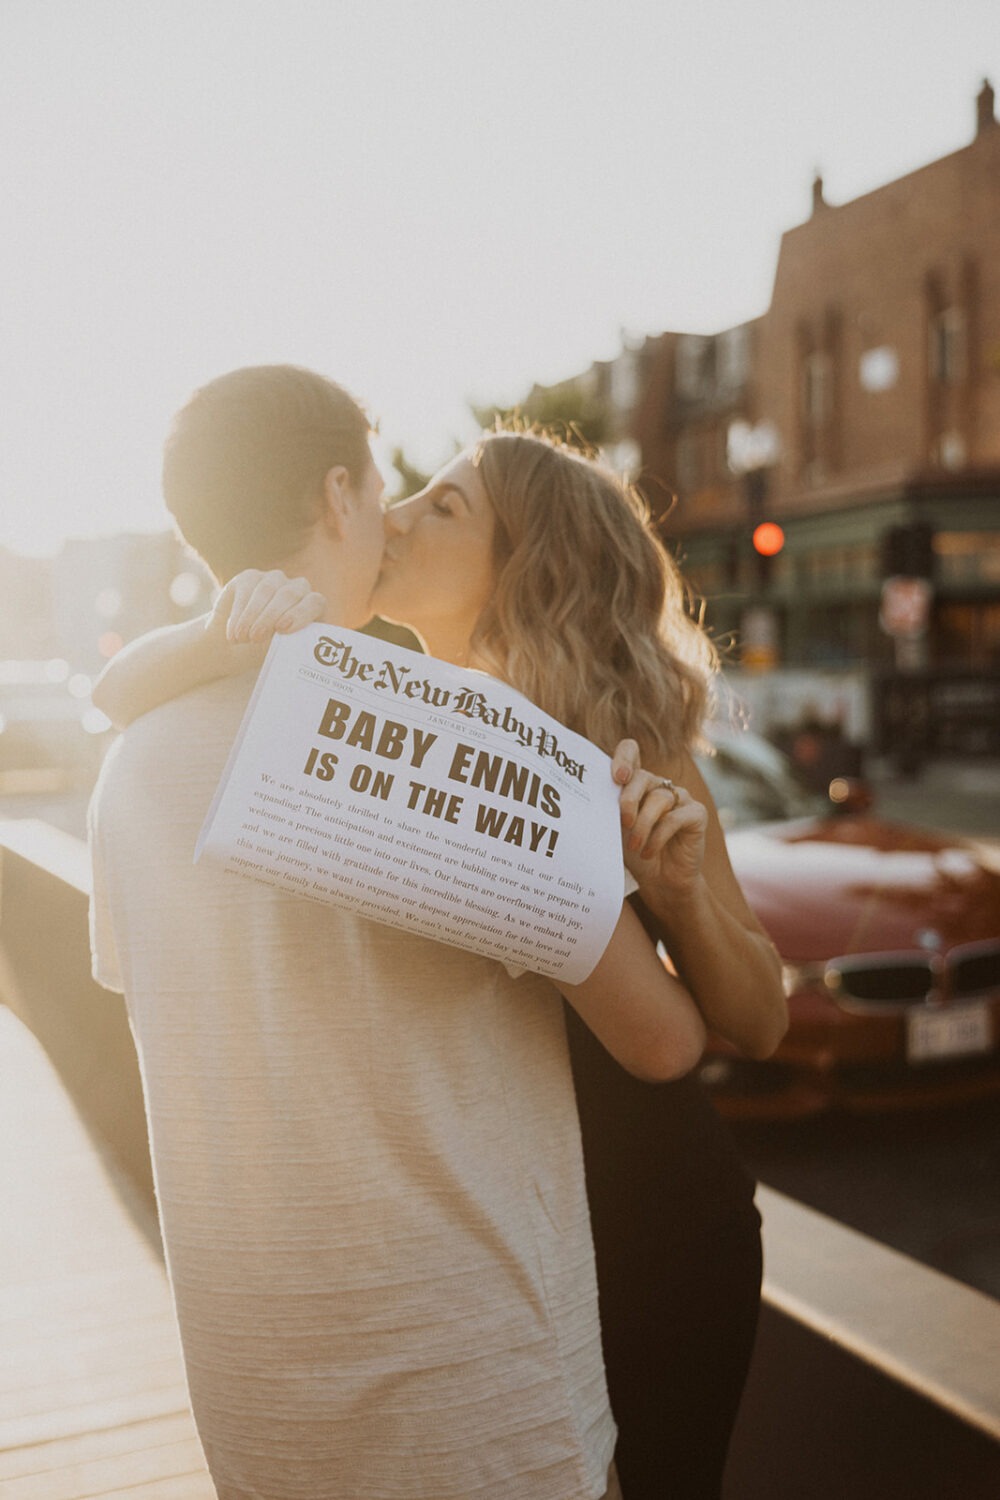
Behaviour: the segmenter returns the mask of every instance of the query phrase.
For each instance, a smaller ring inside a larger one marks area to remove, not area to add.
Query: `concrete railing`
[[[976,1500],[1000,1494],[1000,1303],[764,1187],[758,1196],[765,1224],[765,1300],[757,1348],[731,1451],[725,1494],[728,1500]],[[122,1000],[95,985],[90,976],[87,919],[89,868],[82,842],[41,823],[24,820],[0,825],[0,993],[41,1041],[137,1219],[152,1239],[156,1233],[144,1116],[136,1060]]]
[[[0,823],[0,996],[42,1043],[80,1117],[135,1215],[151,1238],[156,1236],[153,1188],[138,1064],[122,998],[103,989],[91,979],[88,928],[89,858],[83,841],[47,824],[29,819]]]
[[[764,1223],[765,1272],[763,1309],[756,1350],[731,1449],[724,1500],[991,1500],[1000,1493],[1000,1303],[764,1186],[757,1195]]]

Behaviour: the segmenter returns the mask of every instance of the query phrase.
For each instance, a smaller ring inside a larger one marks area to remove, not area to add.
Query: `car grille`
[[[961,945],[943,954],[916,951],[855,955],[831,960],[825,964],[792,972],[799,981],[819,980],[828,993],[843,1009],[855,1012],[904,1010],[914,1006],[962,1001],[1000,990],[1000,940]]]

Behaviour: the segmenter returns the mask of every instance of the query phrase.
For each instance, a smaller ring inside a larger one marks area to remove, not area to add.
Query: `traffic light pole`
[[[746,469],[744,473],[744,491],[747,521],[752,551],[752,585],[747,605],[743,613],[741,662],[751,670],[768,670],[779,664],[778,619],[770,597],[773,558],[783,547],[784,538],[781,528],[765,519],[768,484],[768,471],[763,465]]]

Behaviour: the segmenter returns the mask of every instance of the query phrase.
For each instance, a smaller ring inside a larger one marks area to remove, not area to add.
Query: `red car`
[[[790,1026],[774,1057],[761,1063],[740,1058],[722,1042],[710,1046],[701,1071],[722,1113],[739,1118],[797,1116],[838,1106],[860,1110],[957,1101],[1000,1090],[1000,853],[992,864],[975,842],[881,820],[869,813],[864,795],[846,782],[833,790],[844,802],[843,811],[799,789],[783,756],[758,735],[718,732],[716,754],[700,763],[720,810],[731,859],[748,899],[783,957]]]

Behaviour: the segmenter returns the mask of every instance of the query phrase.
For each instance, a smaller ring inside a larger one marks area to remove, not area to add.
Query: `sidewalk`
[[[0,1004],[0,1192],[4,1223],[0,1244],[0,1489],[6,1500],[116,1500],[144,1495],[153,1500],[215,1500],[188,1405],[176,1328],[163,1265],[125,1211],[58,1078],[36,1040],[6,1007]]]

